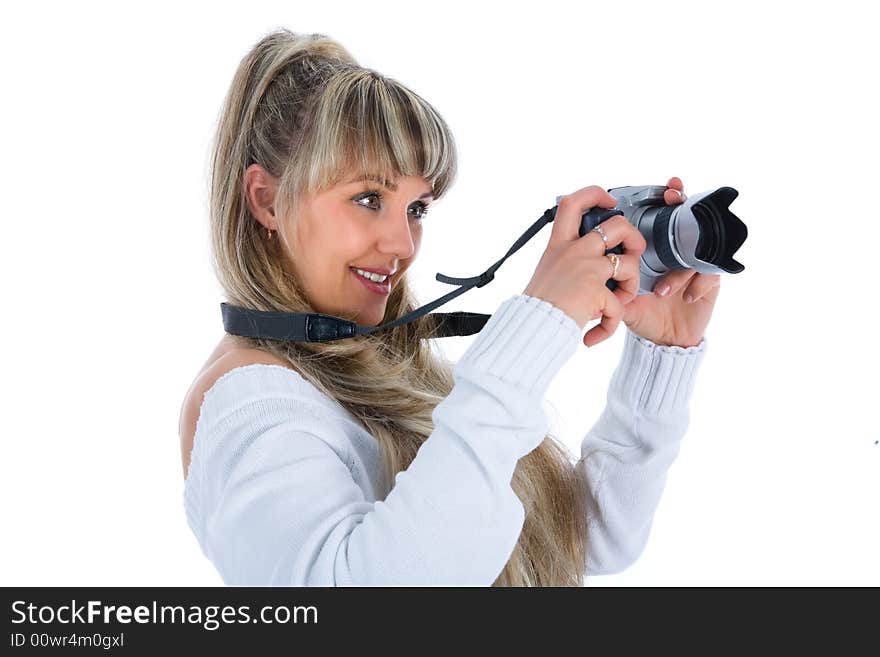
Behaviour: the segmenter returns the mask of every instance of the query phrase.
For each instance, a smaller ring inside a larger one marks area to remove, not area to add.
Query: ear
[[[251,213],[264,227],[270,230],[277,230],[274,207],[274,201],[278,186],[278,181],[262,167],[255,163],[247,168],[244,175],[244,184],[248,206]]]

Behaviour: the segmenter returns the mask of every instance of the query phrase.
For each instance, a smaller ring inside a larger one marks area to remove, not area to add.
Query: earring
[[[272,230],[268,228],[267,229],[267,239],[271,240],[272,238]]]

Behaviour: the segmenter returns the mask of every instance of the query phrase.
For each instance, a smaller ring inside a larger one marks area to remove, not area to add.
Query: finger
[[[668,180],[667,186],[668,190],[664,194],[664,198],[667,204],[675,204],[675,197],[670,195],[669,189],[679,193],[680,202],[687,200],[687,195],[684,191],[683,183],[679,177],[673,177]]]
[[[641,257],[640,255],[632,255],[624,254],[619,256],[620,260],[617,273],[613,278],[617,282],[617,286],[612,292],[623,305],[627,304],[635,298],[638,294],[640,286],[640,273],[639,268]],[[609,263],[613,265],[609,256],[605,256]]]
[[[603,314],[601,322],[587,331],[583,337],[583,343],[588,347],[592,347],[610,337],[616,330],[622,318],[624,310],[623,306],[616,296],[610,293],[602,297],[605,301],[605,305],[602,311]]]
[[[691,278],[684,291],[683,298],[687,303],[691,303],[702,298],[711,291],[714,287],[720,287],[720,274],[707,274],[699,273]]]
[[[667,205],[671,205],[680,203],[685,200],[683,193],[677,190],[673,189],[666,189],[664,193],[664,200]]]
[[[683,192],[683,183],[680,178],[676,177],[671,177],[666,186],[681,192]]]
[[[571,194],[562,197],[558,203],[549,240],[550,245],[571,241],[580,238],[579,233],[583,214],[597,206],[608,209],[616,206],[617,200],[601,187],[593,185],[579,190]]]
[[[673,270],[663,275],[655,284],[652,291],[656,295],[666,298],[671,297],[681,291],[688,282],[697,272],[693,269],[685,269],[681,270]],[[664,291],[668,286],[668,290]]]
[[[616,215],[599,223],[607,239],[607,245],[598,232],[593,229],[583,236],[584,247],[590,255],[596,256],[604,255],[606,251],[622,244],[625,252],[628,254],[641,256],[647,248],[647,242],[640,232],[622,215]]]

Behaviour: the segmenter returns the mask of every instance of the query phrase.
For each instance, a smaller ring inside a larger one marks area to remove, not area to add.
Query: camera
[[[640,259],[640,294],[651,294],[656,281],[670,270],[689,269],[708,274],[724,273],[735,274],[744,271],[744,266],[732,258],[747,238],[747,227],[728,207],[738,195],[737,189],[727,186],[693,195],[680,204],[667,205],[664,199],[665,186],[625,186],[606,190],[618,201],[616,207],[609,209],[597,207],[583,214],[579,234],[581,238],[602,222],[616,215],[623,215],[645,238],[647,246]],[[611,253],[624,254],[623,246],[619,244],[613,248],[606,250],[606,255]],[[611,291],[617,287],[617,282],[610,278],[605,284]],[[563,196],[557,196],[557,205]]]

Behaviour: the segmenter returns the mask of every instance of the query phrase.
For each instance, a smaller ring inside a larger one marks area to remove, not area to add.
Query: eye
[[[378,209],[378,207],[374,207],[366,205],[362,205],[359,201],[375,198],[378,200],[381,200],[382,196],[379,192],[368,192],[356,198],[355,202],[363,207],[370,209]]]
[[[417,217],[420,220],[426,216],[428,212],[428,205],[423,202],[419,201],[413,207],[413,209],[417,209],[420,211]]]
[[[362,207],[373,210],[378,210],[380,207],[362,204],[361,201],[375,199],[379,202],[383,197],[379,191],[370,191],[358,196],[355,200],[355,202]],[[417,210],[417,214],[413,215],[420,220],[428,213],[428,204],[418,200],[409,210]]]

